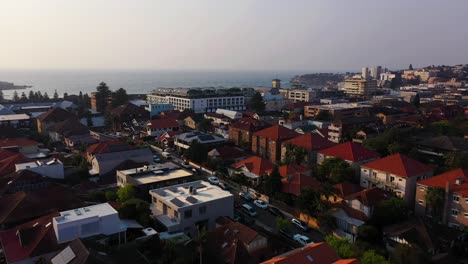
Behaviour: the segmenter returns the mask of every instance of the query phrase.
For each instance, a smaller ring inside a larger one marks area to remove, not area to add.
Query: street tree
[[[250,102],[252,110],[256,112],[256,113],[260,113],[265,111],[265,103],[263,99],[263,98],[259,92],[256,92],[252,98]]]

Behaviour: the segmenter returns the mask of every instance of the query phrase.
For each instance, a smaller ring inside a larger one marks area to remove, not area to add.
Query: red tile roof
[[[158,139],[159,142],[163,142],[161,141],[166,140],[170,142],[174,141],[174,139],[173,137],[177,135],[182,134],[185,132],[183,131],[178,130],[176,131],[167,131],[161,135]]]
[[[324,264],[329,264],[340,263],[340,258],[338,255],[328,243],[322,242],[310,244],[301,248],[295,249],[261,263],[264,264]],[[361,263],[357,259],[352,259],[347,262],[344,263],[357,264]]]
[[[359,162],[378,158],[381,156],[376,152],[372,151],[366,148],[360,144],[353,142],[346,142],[323,150],[321,150],[318,152],[326,156],[340,158],[348,161],[355,162]]]
[[[250,117],[246,117],[238,120],[234,123],[230,125],[232,126],[230,127],[242,130],[251,131],[256,131],[269,127],[269,125],[263,121],[259,120]]]
[[[468,170],[458,169],[453,170],[449,171],[424,180],[418,181],[418,184],[430,187],[436,187],[445,188],[447,182],[450,182],[450,188],[453,192],[468,198]],[[460,179],[461,183],[457,186],[456,182],[457,179]]]
[[[347,200],[353,199],[357,199],[367,206],[374,206],[379,203],[383,201],[387,200],[394,196],[392,194],[390,191],[387,191],[376,187],[368,189],[365,189],[357,193],[352,194],[344,198]]]
[[[34,145],[38,145],[38,142],[33,140],[27,139],[3,139],[5,140],[0,140],[0,148],[16,147],[29,146]]]
[[[282,180],[282,192],[293,194],[297,196],[300,195],[300,194],[302,190],[308,188],[315,189],[319,189],[323,186],[322,185],[318,180],[311,176],[308,176],[301,173],[294,173],[296,174],[288,175],[290,177],[283,177]]]
[[[256,175],[260,176],[265,175],[269,173],[273,170],[274,166],[274,164],[270,161],[266,159],[257,156],[253,156],[251,157],[246,159],[238,162],[231,165],[232,167],[237,168],[244,166],[248,169],[248,171]]]
[[[34,160],[25,157],[21,154],[12,152],[5,150],[0,150],[0,176],[2,176],[15,172],[16,170],[15,164],[19,163],[30,162]]]
[[[316,133],[307,133],[305,134],[304,134],[283,142],[283,145],[290,144],[296,146],[301,147],[309,151],[315,151],[327,148],[329,148],[335,145],[334,143],[330,141]]]
[[[258,131],[253,134],[255,136],[260,136],[258,137],[266,138],[277,141],[278,140],[286,140],[300,135],[300,134],[292,130],[282,126],[278,125],[274,125],[274,126]]]
[[[420,175],[434,170],[432,167],[410,158],[405,156],[398,153],[393,155],[389,156],[361,165],[361,167],[382,171],[393,174],[403,177],[411,177]]]
[[[164,118],[160,119],[155,119],[148,121],[147,126],[153,129],[164,129],[168,128],[179,127],[179,124],[176,119],[170,118]]]
[[[292,164],[288,165],[283,165],[278,168],[281,176],[284,177],[294,174],[303,172],[307,169],[306,168],[298,164]]]
[[[359,192],[364,189],[358,184],[349,183],[345,182],[346,183],[339,183],[334,185],[333,187],[335,195],[343,199],[343,198],[348,197],[348,196]]]
[[[113,152],[120,151],[129,150],[135,148],[122,141],[118,140],[109,140],[111,141],[107,141],[98,143],[92,145],[87,148],[87,153],[90,154],[97,154]]]
[[[59,212],[54,212],[44,216],[5,231],[0,232],[0,240],[7,262],[12,263],[36,257],[59,250],[64,246],[58,245],[52,223],[52,218],[60,215]]]

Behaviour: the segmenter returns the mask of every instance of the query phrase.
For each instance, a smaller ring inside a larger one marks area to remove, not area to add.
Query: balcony
[[[377,178],[371,177],[369,177],[368,180],[371,183],[375,184],[377,187],[386,186],[390,188],[394,189],[398,187],[398,183],[389,181],[385,181]]]

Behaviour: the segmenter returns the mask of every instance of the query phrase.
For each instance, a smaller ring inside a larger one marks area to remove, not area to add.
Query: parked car
[[[184,162],[180,165],[183,167],[190,170],[192,167],[188,162]]]
[[[192,171],[197,174],[200,175],[202,174],[202,170],[196,168],[192,168]]]
[[[274,207],[270,207],[272,206],[268,207],[268,210],[270,213],[271,214],[278,217],[284,218],[284,215],[278,208]]]
[[[212,184],[214,185],[218,185],[220,182],[218,178],[216,177],[208,177],[208,181]]]
[[[240,192],[239,195],[241,198],[247,201],[252,201],[253,199],[253,198],[249,193],[245,192]]]
[[[172,148],[167,148],[163,150],[165,151],[163,152],[171,152],[175,150]]]
[[[153,161],[156,163],[160,163],[161,161],[160,157],[159,157],[156,155],[153,156]]]
[[[231,186],[226,183],[221,181],[219,184],[220,187],[224,190],[228,190],[232,189]]]
[[[298,228],[304,231],[307,231],[309,228],[307,224],[307,223],[304,222],[298,219],[294,218],[291,219],[292,224],[293,224]]]
[[[257,199],[258,200],[256,200],[253,202],[255,206],[260,207],[258,208],[266,209],[268,208],[268,204],[265,201]]]
[[[172,155],[168,152],[162,152],[162,156],[167,159],[171,159],[172,157]]]
[[[311,239],[304,235],[298,234],[297,234],[293,236],[294,241],[295,241],[299,244],[303,246],[307,246],[306,245],[314,243]]]
[[[242,206],[242,210],[248,214],[249,215],[253,217],[257,215],[257,214],[254,208],[248,204],[243,204]]]

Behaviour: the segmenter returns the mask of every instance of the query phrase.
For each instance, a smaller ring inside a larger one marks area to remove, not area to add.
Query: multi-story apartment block
[[[468,227],[468,170],[456,169],[433,177],[429,179],[422,180],[417,182],[415,205],[415,213],[420,216],[432,216],[432,210],[431,206],[427,204],[426,196],[430,188],[441,188],[445,190],[441,216],[443,223],[451,227],[460,228]]]
[[[300,135],[294,131],[279,125],[276,125],[271,127],[258,131],[253,134],[252,141],[252,152],[259,156],[263,157],[272,161],[279,161],[281,158],[281,144],[285,141]]]
[[[345,80],[344,90],[345,94],[350,95],[348,96],[364,97],[368,97],[372,95],[376,92],[377,86],[377,80],[367,79],[363,77],[361,78],[350,78]]]
[[[149,191],[152,198],[151,210],[154,218],[168,229],[168,232],[182,232],[189,233],[193,235],[197,233],[198,228],[206,228],[206,230],[211,230],[215,228],[217,218],[222,216],[233,217],[234,200],[234,196],[230,193],[205,181],[195,181]]]
[[[420,81],[425,82],[426,82],[430,79],[428,78],[435,77],[437,73],[433,72],[424,70],[405,70],[402,77],[406,79],[413,75],[417,77],[419,77]]]
[[[295,102],[310,102],[317,98],[317,94],[316,90],[310,89],[289,89],[288,92],[287,98],[294,101]]]
[[[369,116],[369,109],[373,106],[369,105],[356,103],[335,103],[337,104],[312,105],[304,106],[304,113],[305,117],[314,117],[320,113],[325,112],[329,113],[332,118],[333,118],[339,115],[340,117],[345,118],[354,117]]]
[[[414,204],[416,188],[416,182],[420,180],[432,177],[433,173],[433,168],[427,165],[400,154],[395,154],[361,165],[360,183],[361,187],[366,188],[378,187],[392,192],[406,201],[411,208]]]
[[[252,136],[254,132],[261,130],[270,126],[270,125],[265,122],[264,121],[249,117],[239,119],[237,122],[230,125],[229,130],[229,140],[233,141],[237,145],[239,146],[243,144],[247,144],[250,150],[252,140]]]
[[[160,88],[147,95],[147,101],[152,104],[172,104],[176,110],[181,110],[190,109],[197,113],[215,112],[219,108],[230,110],[245,110],[245,105],[244,96],[241,90],[233,88],[229,89],[199,88]]]

